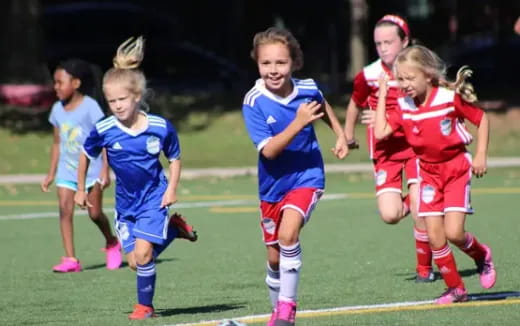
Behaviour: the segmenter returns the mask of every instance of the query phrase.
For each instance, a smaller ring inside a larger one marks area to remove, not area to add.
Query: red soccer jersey
[[[354,77],[352,100],[360,107],[367,107],[372,110],[376,110],[378,98],[377,94],[379,89],[378,80],[382,72],[385,72],[391,79],[388,84],[389,85],[386,103],[386,109],[388,113],[397,109],[397,98],[402,95],[397,83],[393,76],[392,72],[379,59],[367,66]],[[387,138],[380,140],[376,140],[373,132],[373,128],[369,127],[367,130],[367,137],[369,154],[371,159],[377,159],[382,156],[385,156],[392,160],[401,160],[410,158],[415,155],[406,140],[404,133],[397,131]]]
[[[440,87],[433,88],[429,98],[424,105],[417,106],[411,97],[399,97],[398,102],[400,111],[394,111],[387,115],[388,121],[393,130],[403,130],[409,143],[418,157],[422,160],[433,163],[446,161],[461,153],[466,151],[466,145],[472,142],[472,137],[465,127],[464,118],[479,126],[484,112],[476,106],[465,101],[455,91]]]

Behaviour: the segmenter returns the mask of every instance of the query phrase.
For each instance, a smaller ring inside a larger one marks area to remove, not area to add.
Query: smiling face
[[[135,118],[137,113],[138,104],[140,97],[132,93],[125,87],[119,83],[114,82],[105,84],[103,88],[106,99],[111,111],[116,117],[119,120],[123,122],[128,122]]]
[[[399,31],[398,26],[392,25],[382,25],[374,28],[374,41],[378,55],[386,66],[390,67],[391,69],[399,52],[408,45],[408,38],[401,39],[398,32]]]
[[[58,68],[54,73],[54,89],[59,100],[66,101],[70,99],[78,89],[80,85],[79,79],[75,78],[71,75],[61,68]]]
[[[257,51],[257,63],[260,76],[264,82],[267,89],[278,96],[285,97],[289,95],[292,91],[292,86],[291,79],[293,68],[293,61],[288,47],[282,43],[278,42],[273,42],[260,45]]]
[[[432,87],[432,78],[428,75],[422,70],[415,65],[407,61],[399,63],[396,68],[396,78],[398,82],[401,89],[409,96],[418,100],[421,104],[425,100],[427,96],[430,92]]]

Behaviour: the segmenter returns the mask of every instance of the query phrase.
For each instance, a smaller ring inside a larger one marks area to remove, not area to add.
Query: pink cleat
[[[275,326],[275,321],[277,317],[277,312],[276,308],[274,309],[273,310],[271,316],[269,320],[266,325],[267,326]]]
[[[292,301],[278,301],[277,308],[276,307],[277,313],[276,319],[274,325],[275,326],[295,326],[296,303]]]
[[[113,270],[117,269],[121,266],[122,262],[121,246],[118,240],[117,243],[111,246],[102,249],[102,251],[104,251],[106,255],[106,268],[109,270]]]
[[[486,252],[484,260],[476,262],[477,266],[477,271],[480,275],[480,280],[481,286],[485,289],[490,289],[495,285],[496,281],[496,272],[492,258],[491,249],[486,245],[482,244]]]
[[[60,264],[53,266],[53,271],[56,272],[61,273],[76,272],[80,272],[82,269],[80,262],[77,259],[69,257],[62,257],[61,260]]]
[[[464,288],[448,288],[440,297],[435,300],[436,305],[437,304],[449,304],[459,302],[463,302],[468,301],[467,290]]]
[[[133,312],[127,317],[131,320],[142,320],[157,317],[154,313],[154,309],[155,308],[140,304],[135,304]]]

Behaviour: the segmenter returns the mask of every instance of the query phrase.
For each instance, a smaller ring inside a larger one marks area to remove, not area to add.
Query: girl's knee
[[[387,224],[396,224],[400,221],[402,217],[398,214],[393,214],[383,213],[383,211],[380,215],[383,222],[384,222]]]

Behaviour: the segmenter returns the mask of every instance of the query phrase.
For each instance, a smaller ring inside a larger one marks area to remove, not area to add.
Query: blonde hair
[[[448,81],[446,78],[446,64],[432,51],[424,46],[414,45],[402,50],[396,58],[394,66],[394,74],[401,63],[408,62],[413,64],[423,71],[427,75],[432,79],[432,84],[435,86],[441,86],[453,90],[460,95],[466,102],[473,103],[478,100],[476,93],[471,83],[467,82],[466,79],[472,76],[472,71],[468,66],[464,66],[459,69],[455,81]]]
[[[138,38],[131,37],[121,44],[118,48],[115,56],[113,59],[113,67],[106,72],[103,78],[103,87],[110,83],[118,83],[122,84],[133,94],[141,97],[140,105],[146,108],[147,106],[143,99],[147,92],[146,86],[147,82],[143,72],[138,69],[144,57],[144,40],[142,36],[136,37]]]
[[[299,43],[296,39],[291,32],[285,29],[277,27],[271,27],[266,30],[258,33],[254,36],[253,43],[253,48],[250,53],[252,59],[256,62],[258,59],[258,48],[262,45],[276,43],[280,43],[284,45],[288,48],[292,61],[292,67],[293,71],[297,71],[303,67],[303,53]]]

